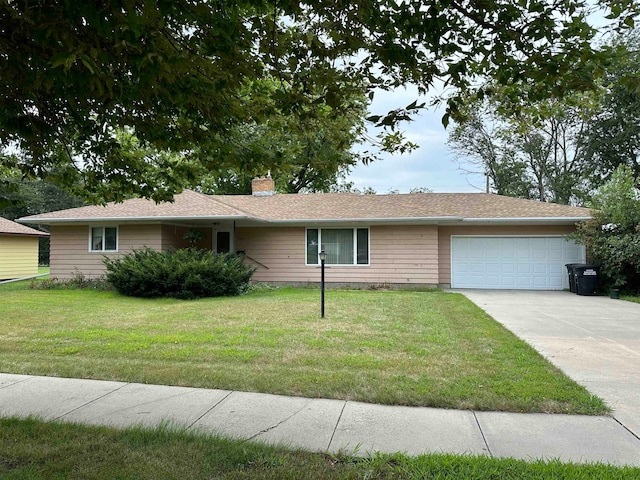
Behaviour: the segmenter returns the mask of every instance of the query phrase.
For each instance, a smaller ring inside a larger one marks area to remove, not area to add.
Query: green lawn
[[[209,478],[242,479],[445,479],[468,480],[499,479],[503,480],[532,479],[576,480],[581,479],[622,479],[640,478],[640,468],[623,468],[601,465],[578,465],[539,461],[529,463],[519,460],[447,455],[426,455],[413,458],[401,455],[377,455],[370,458],[355,458],[344,455],[330,455],[282,449],[251,442],[234,441],[164,428],[152,430],[132,429],[121,431],[104,428],[41,422],[36,420],[0,419],[0,477],[7,479],[33,480],[37,479],[98,480],[125,479],[139,480],[174,479],[184,480]]]
[[[624,295],[626,296],[621,296],[621,299],[632,302],[639,303],[640,303],[640,296],[628,296]]]
[[[326,319],[319,319],[319,290],[309,289],[284,289],[254,292],[240,297],[184,301],[169,299],[144,300],[120,296],[116,293],[87,290],[28,290],[28,283],[20,287],[0,288],[0,371],[16,373],[191,386],[353,400],[378,403],[486,410],[599,414],[608,411],[602,401],[571,380],[461,295],[442,292],[328,291]]]

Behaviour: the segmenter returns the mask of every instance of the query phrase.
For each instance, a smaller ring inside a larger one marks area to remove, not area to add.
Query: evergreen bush
[[[622,165],[616,169],[609,180],[593,195],[592,206],[596,209],[591,220],[579,224],[573,238],[586,246],[590,263],[594,263],[600,268],[598,276],[601,289],[617,288],[635,294],[640,293],[640,185],[634,176],[634,171],[629,167]]]
[[[114,259],[104,258],[103,262],[107,269],[107,279],[117,291],[124,295],[149,298],[158,297],[170,297],[182,299],[192,299],[205,297],[228,296],[239,295],[248,289],[250,279],[255,269],[244,264],[242,255],[233,254],[218,254],[210,251],[191,248],[159,252],[149,248],[144,248]]]

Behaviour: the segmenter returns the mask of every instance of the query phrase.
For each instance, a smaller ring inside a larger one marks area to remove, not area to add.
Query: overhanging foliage
[[[25,154],[20,167],[25,174],[43,177],[54,173],[61,184],[76,184],[80,176],[87,192],[106,182],[112,187],[98,197],[118,200],[133,194],[164,200],[181,187],[166,171],[180,166],[141,163],[123,157],[114,132],[129,128],[144,145],[189,155],[195,149],[215,151],[228,131],[238,125],[261,121],[275,112],[312,117],[320,104],[339,110],[347,98],[360,88],[388,90],[412,82],[424,93],[441,79],[449,92],[444,123],[458,115],[461,96],[470,91],[491,94],[484,86],[488,79],[503,85],[521,81],[533,85],[530,94],[533,100],[591,86],[607,53],[590,46],[594,31],[585,21],[589,8],[581,0],[491,0],[470,4],[456,0],[417,2],[386,0],[284,2],[252,0],[210,2],[203,0],[26,1],[10,0],[0,4],[0,144],[16,146]],[[258,102],[241,94],[248,83],[268,76],[279,80],[279,87],[269,95],[275,104]],[[611,0],[603,3],[621,24],[631,24],[638,7],[633,0]],[[405,120],[420,106],[415,103],[369,119],[380,126],[392,128],[400,121]],[[217,167],[225,168],[224,158]]]

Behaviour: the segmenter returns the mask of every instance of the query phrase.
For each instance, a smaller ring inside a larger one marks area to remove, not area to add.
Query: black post
[[[325,259],[321,257],[321,318],[325,318]]]

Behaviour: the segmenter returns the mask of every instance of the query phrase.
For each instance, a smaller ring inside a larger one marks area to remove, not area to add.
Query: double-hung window
[[[326,252],[326,264],[331,265],[369,265],[369,228],[310,228],[306,230],[306,265],[319,265],[318,253],[323,250]]]
[[[91,227],[90,229],[89,250],[93,252],[113,252],[117,251],[118,245],[118,229],[115,227]]]

